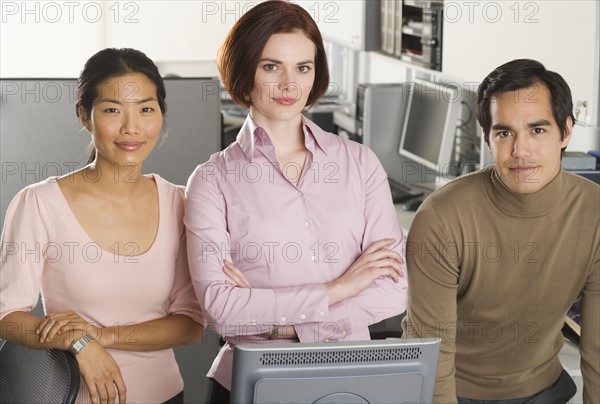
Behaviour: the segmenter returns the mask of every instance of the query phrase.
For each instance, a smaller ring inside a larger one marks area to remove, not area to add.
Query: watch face
[[[91,338],[87,337],[89,336],[85,336],[72,342],[71,346],[69,348],[69,352],[74,355],[76,355],[82,351],[87,345]]]

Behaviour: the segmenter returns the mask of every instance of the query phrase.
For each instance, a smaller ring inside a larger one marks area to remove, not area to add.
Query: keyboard
[[[409,186],[403,183],[398,182],[388,177],[388,180],[394,204],[402,203],[407,201],[413,198],[418,197],[424,195],[424,191],[415,190]]]

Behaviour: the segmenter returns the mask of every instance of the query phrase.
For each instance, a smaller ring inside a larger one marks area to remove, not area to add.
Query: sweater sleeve
[[[49,224],[46,206],[42,198],[36,191],[33,185],[18,193],[8,207],[1,239],[0,294],[0,319],[15,311],[22,311],[29,312],[36,306],[40,292],[40,288],[45,259],[44,252],[49,243]]]
[[[583,399],[585,403],[600,403],[600,316],[599,312],[600,306],[600,245],[593,263],[593,267],[584,287],[582,300],[581,319],[581,338],[580,343],[581,363],[581,367],[584,384]]]
[[[433,205],[430,197],[423,204],[415,216],[408,236],[406,249],[409,287],[407,314],[402,323],[405,338],[441,338],[441,346],[439,355],[434,398],[434,403],[457,403],[454,360],[456,349],[456,327],[443,327],[449,324],[457,324],[457,294],[459,270],[456,260],[452,260],[449,255],[439,251],[439,246],[448,245],[448,237],[440,218]]]

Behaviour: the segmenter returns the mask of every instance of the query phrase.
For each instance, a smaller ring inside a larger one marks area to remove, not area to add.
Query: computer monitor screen
[[[356,341],[328,343],[258,344],[236,346],[234,353],[231,404],[301,403],[330,404],[353,403],[357,404],[402,403],[432,403],[440,339],[406,340],[390,340]]]
[[[401,134],[399,153],[428,168],[437,172],[445,174],[452,171],[451,167],[455,135],[458,117],[461,109],[460,94],[458,89],[449,85],[421,80],[415,80],[411,85],[407,95],[407,108]]]

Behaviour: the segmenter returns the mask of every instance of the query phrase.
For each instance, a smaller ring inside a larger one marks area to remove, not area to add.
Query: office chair
[[[391,339],[398,339],[402,337],[402,329],[401,324],[402,320],[406,314],[406,312],[404,312],[399,315],[384,320],[379,323],[369,326],[370,336],[372,340],[393,338]]]
[[[40,350],[28,348],[9,341],[0,341],[0,403],[61,403],[70,404],[74,403],[79,389],[80,377],[78,364],[74,357],[66,351],[53,349],[49,350]]]

